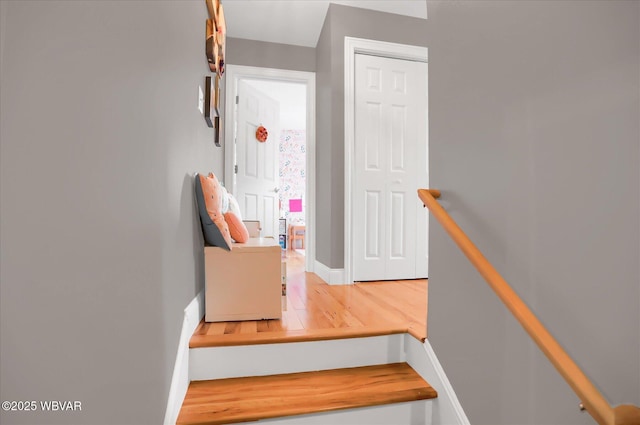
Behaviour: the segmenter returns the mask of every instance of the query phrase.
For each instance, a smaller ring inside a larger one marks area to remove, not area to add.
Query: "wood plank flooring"
[[[428,399],[437,397],[437,392],[406,363],[391,364],[267,376],[236,378],[208,381],[194,381],[189,386],[177,424],[216,424],[246,422],[269,418],[339,410],[343,409]]]
[[[200,323],[190,341],[190,347],[222,346],[304,341],[384,335],[408,332],[416,338],[423,341],[426,337],[427,297],[427,280],[409,280],[359,283],[355,285],[328,285],[315,274],[304,272],[304,257],[294,251],[287,251],[287,296],[282,298],[282,320]]]

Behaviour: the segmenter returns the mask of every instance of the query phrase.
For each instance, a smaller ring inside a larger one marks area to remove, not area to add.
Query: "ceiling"
[[[224,11],[227,28],[227,36],[232,37],[312,47],[316,46],[328,8],[330,3],[362,8],[426,19],[427,15],[426,0],[268,0],[223,0]]]

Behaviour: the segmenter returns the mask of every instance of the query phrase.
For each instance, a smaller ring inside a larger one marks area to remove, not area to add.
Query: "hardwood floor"
[[[200,323],[190,341],[190,347],[223,346],[302,341],[384,335],[407,332],[423,342],[426,337],[427,297],[427,280],[413,280],[369,282],[352,285],[329,285],[313,273],[304,272],[304,256],[294,251],[287,251],[287,295],[282,297],[282,320]]]

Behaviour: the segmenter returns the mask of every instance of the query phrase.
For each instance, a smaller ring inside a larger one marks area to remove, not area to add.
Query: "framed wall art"
[[[206,23],[206,54],[209,65],[210,71],[215,73],[221,77],[224,73],[225,54],[226,38],[226,23],[224,15],[224,11],[221,0],[205,0],[209,14],[209,18]]]
[[[226,24],[223,7],[221,0],[205,0],[209,16],[206,22],[205,47],[205,51],[210,71],[215,75],[205,77],[205,107],[204,115],[208,126],[214,129],[214,142],[217,147],[221,146],[220,141],[220,129],[221,125],[220,114],[220,95],[221,79],[224,73],[225,64]]]

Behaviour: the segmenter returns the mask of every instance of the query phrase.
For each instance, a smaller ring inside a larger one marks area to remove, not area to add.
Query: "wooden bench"
[[[280,319],[282,314],[281,301],[282,287],[281,264],[281,248],[277,240],[273,238],[251,238],[245,244],[234,243],[231,251],[216,247],[205,246],[205,322],[247,320]]]

